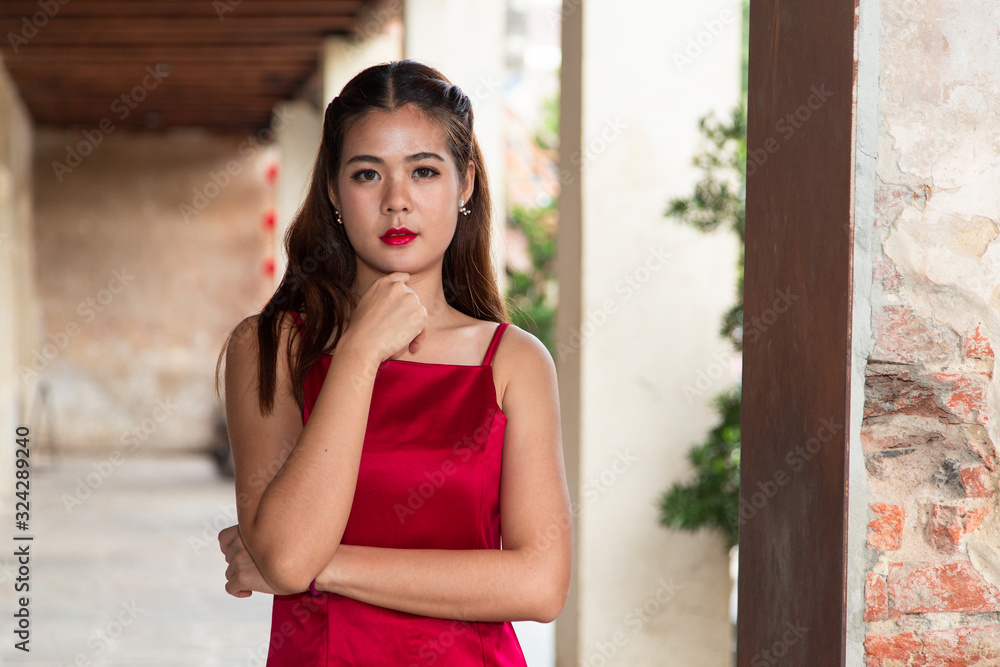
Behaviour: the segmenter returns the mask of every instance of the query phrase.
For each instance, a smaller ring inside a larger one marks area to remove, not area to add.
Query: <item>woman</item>
[[[308,194],[284,239],[290,263],[276,293],[258,315],[243,320],[230,335],[224,348],[227,422],[235,466],[238,522],[218,536],[228,564],[226,591],[240,598],[257,591],[274,595],[267,665],[525,665],[511,621],[552,622],[566,603],[572,564],[571,514],[562,454],[556,374],[552,358],[536,337],[508,323],[505,302],[496,283],[490,253],[491,205],[483,158],[474,133],[471,100],[436,69],[404,59],[372,67],[356,75],[326,109],[322,138]]]

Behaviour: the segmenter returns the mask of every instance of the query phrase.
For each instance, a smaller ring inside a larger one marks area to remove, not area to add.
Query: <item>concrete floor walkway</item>
[[[14,529],[14,509],[8,500],[0,508],[0,538],[5,542],[0,559],[0,664],[46,667],[156,666],[161,667],[264,667],[272,597],[259,594],[240,600],[224,591],[225,562],[216,540],[218,530],[236,522],[232,481],[219,478],[209,457],[141,458],[131,454],[114,463],[107,458],[63,458],[52,464],[32,458],[29,532]],[[14,587],[17,568],[14,535],[31,534],[30,654],[15,649],[11,624],[17,603]],[[516,623],[515,627],[531,667],[548,667],[553,664],[551,625]]]

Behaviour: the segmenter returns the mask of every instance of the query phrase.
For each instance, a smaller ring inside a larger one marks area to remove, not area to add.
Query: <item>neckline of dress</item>
[[[481,368],[486,367],[492,369],[492,364],[487,364],[483,363],[478,365],[425,362],[402,359],[387,359],[380,362],[380,365],[391,362],[400,363],[405,363],[429,366],[456,367],[459,368]],[[322,356],[327,357],[331,357],[334,355],[322,353]]]
[[[493,366],[485,364],[474,365],[462,364],[448,364],[442,363],[422,362],[410,360],[394,359],[385,359],[380,365],[390,362],[406,363],[427,366],[437,366],[455,368],[488,368],[492,372]],[[494,395],[494,401],[497,411],[503,416],[506,421],[508,417]],[[325,357],[332,357],[331,354],[320,353]]]

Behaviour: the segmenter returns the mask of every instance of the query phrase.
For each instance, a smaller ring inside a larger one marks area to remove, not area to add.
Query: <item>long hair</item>
[[[442,267],[443,290],[447,303],[458,311],[484,321],[509,322],[505,300],[496,281],[491,250],[492,207],[484,159],[473,129],[473,111],[470,98],[435,68],[407,59],[374,65],[355,75],[325,109],[322,137],[312,173],[310,187],[282,240],[288,257],[287,268],[273,296],[255,317],[258,348],[258,400],[261,413],[267,416],[273,409],[276,386],[277,350],[284,310],[305,314],[297,359],[292,355],[292,336],[286,349],[294,393],[300,412],[304,407],[304,381],[312,365],[319,359],[334,332],[333,347],[340,340],[359,298],[352,290],[356,272],[356,256],[342,224],[335,223],[335,210],[329,194],[337,182],[345,137],[352,127],[374,110],[391,112],[409,104],[439,123],[445,132],[447,147],[463,180],[470,160],[475,166],[475,185],[467,207],[472,213],[460,216],[454,237],[445,252]],[[216,369],[216,394],[219,390],[219,370],[236,326],[228,335],[218,359]]]

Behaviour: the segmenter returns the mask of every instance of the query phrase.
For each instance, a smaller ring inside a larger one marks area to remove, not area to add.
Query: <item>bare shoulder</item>
[[[255,345],[257,338],[257,330],[259,323],[260,314],[254,314],[245,318],[237,324],[233,331],[229,346],[231,348],[235,345],[240,346]],[[278,316],[280,336],[283,342],[295,327],[294,316],[291,311],[281,311]]]
[[[513,324],[509,324],[503,334],[496,350],[493,362],[494,372],[501,387],[501,407],[506,411],[507,407],[503,401],[507,401],[510,389],[515,386],[520,390],[534,393],[553,384],[556,378],[555,364],[547,348],[535,335]]]
[[[248,379],[256,375],[256,369],[259,362],[258,347],[258,336],[259,314],[254,314],[245,318],[234,328],[226,349],[226,364],[228,368],[246,375]],[[281,387],[288,374],[287,356],[282,353],[286,348],[295,325],[292,313],[288,311],[282,311],[279,316],[279,333],[277,363],[278,383]],[[297,353],[297,336],[292,336],[293,355]]]

